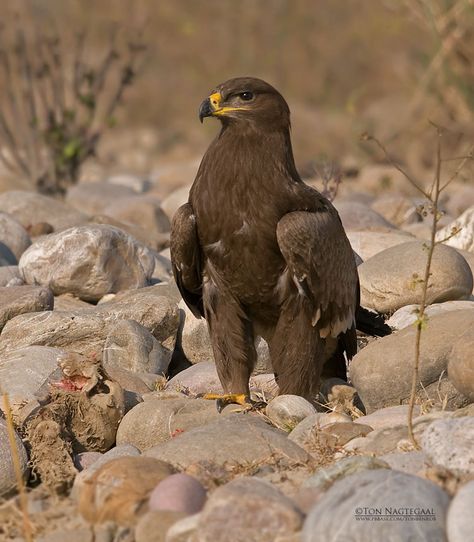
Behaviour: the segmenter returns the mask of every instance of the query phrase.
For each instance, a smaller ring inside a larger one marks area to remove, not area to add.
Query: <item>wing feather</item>
[[[298,290],[303,292],[309,298],[312,309],[312,324],[318,327],[321,337],[336,337],[354,326],[356,307],[358,303],[357,295],[358,277],[354,255],[337,213],[332,206],[315,212],[295,211],[284,215],[277,225],[277,238],[280,250],[285,260],[290,274],[299,284]]]
[[[170,244],[171,260],[174,277],[179,290],[186,304],[197,318],[203,317],[204,313],[202,297],[202,253],[198,238],[195,217],[191,204],[186,203],[177,210],[172,219],[171,228]]]

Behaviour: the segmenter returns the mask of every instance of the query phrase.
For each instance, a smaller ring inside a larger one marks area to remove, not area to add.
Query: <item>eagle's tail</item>
[[[382,337],[391,334],[392,330],[385,322],[383,316],[377,313],[368,310],[361,306],[358,306],[356,313],[356,329],[368,335]]]

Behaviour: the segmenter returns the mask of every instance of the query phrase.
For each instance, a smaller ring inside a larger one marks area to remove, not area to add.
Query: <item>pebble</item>
[[[213,492],[200,515],[197,528],[200,542],[226,542],[230,540],[255,540],[258,532],[258,542],[274,542],[278,536],[293,533],[299,530],[302,524],[302,513],[296,506],[294,502],[269,483],[260,479],[248,477],[242,477],[220,487]]]
[[[474,327],[471,327],[462,334],[453,346],[448,364],[448,378],[457,390],[463,395],[468,398],[469,401],[474,402],[474,360],[473,356],[474,348]]]
[[[472,206],[465,210],[458,218],[448,225],[441,229],[436,234],[436,241],[444,241],[444,244],[453,247],[470,252],[474,252],[474,206]],[[451,235],[453,231],[459,231],[455,235]]]
[[[105,181],[80,183],[68,189],[65,199],[66,203],[78,210],[90,215],[104,213],[104,210],[114,201],[132,197],[137,194],[134,189],[123,184],[115,183],[110,183]]]
[[[356,541],[411,540],[431,542],[445,540],[445,517],[449,502],[449,496],[441,489],[432,483],[415,476],[383,468],[353,474],[336,482],[313,508],[308,515],[304,524],[301,542],[318,542],[322,540],[352,540]],[[415,509],[415,515],[423,509],[433,513],[436,518],[432,521],[414,520],[410,521],[398,520],[393,521],[383,520],[383,514],[402,514],[407,517],[411,509]],[[381,517],[380,521],[370,521],[370,517]],[[369,520],[361,520],[367,515]]]
[[[23,285],[22,286],[0,287],[0,332],[9,320],[20,314],[35,312],[39,312],[47,310],[52,310],[54,305],[54,295],[48,287]]]
[[[170,528],[187,515],[180,512],[165,510],[150,510],[143,515],[138,521],[134,533],[134,542],[167,542],[169,539],[167,535]]]
[[[17,260],[21,257],[22,253],[30,246],[31,242],[30,236],[24,227],[11,215],[0,211],[0,241],[11,250]]]
[[[289,439],[283,431],[273,428],[263,421],[258,415],[240,414],[235,414],[228,416],[222,416],[215,421],[184,432],[174,438],[147,450],[144,455],[167,461],[178,468],[184,468],[194,463],[206,461],[216,465],[246,465],[260,462],[264,463],[273,453],[276,457],[282,456],[289,460],[297,463],[310,461],[310,456],[300,447]]]
[[[368,413],[387,406],[394,406],[407,401],[410,395],[416,328],[408,327],[396,333],[372,342],[358,353],[353,359],[350,366],[350,378],[357,390]],[[440,314],[432,317],[422,334],[421,341],[420,371],[419,378],[425,388],[419,392],[421,401],[431,397],[435,402],[446,395],[448,408],[458,408],[465,405],[469,401],[446,379],[446,371],[453,347],[467,330],[474,328],[474,310],[468,309]],[[470,363],[471,356],[470,352],[464,352],[466,365]]]
[[[150,398],[131,409],[123,418],[118,428],[116,440],[118,444],[131,444],[144,451],[158,445],[194,428],[206,424],[219,418],[219,414],[213,401],[202,399],[190,399],[186,398],[176,399],[154,399]]]
[[[353,250],[365,261],[384,250],[410,241],[412,238],[408,233],[401,231],[384,232],[362,231],[348,231],[347,235]]]
[[[3,418],[0,418],[0,498],[6,498],[10,496],[15,492],[17,485],[12,457],[11,448],[8,436],[7,423]],[[14,433],[15,444],[20,465],[22,475],[26,480],[28,473],[28,456],[24,445],[16,432]],[[3,399],[1,405],[3,409]]]
[[[425,244],[421,241],[414,241],[397,245],[387,249],[366,260],[358,267],[361,291],[361,304],[365,307],[384,313],[392,312],[404,306],[412,304],[419,304],[422,297],[422,284],[421,280],[424,274],[427,254]],[[428,293],[427,304],[460,299],[471,294],[473,286],[473,276],[468,264],[462,256],[453,248],[443,245],[437,245],[434,251],[431,269],[430,286]]]
[[[279,395],[270,401],[267,406],[265,412],[269,419],[278,427],[288,432],[295,428],[299,423],[307,417],[316,413],[315,407],[304,398],[296,395]]]
[[[463,485],[458,491],[451,502],[448,510],[447,519],[447,533],[449,542],[465,542],[472,540],[474,529],[474,520],[473,516],[474,504],[474,479]]]
[[[417,310],[419,309],[419,305],[412,304],[402,307],[395,312],[386,322],[393,330],[399,330],[414,324],[417,320]],[[459,310],[470,309],[474,309],[474,301],[462,300],[457,301],[448,301],[441,303],[437,303],[429,305],[425,308],[425,315],[429,318],[438,314]]]
[[[73,228],[39,239],[24,252],[19,263],[20,271],[26,283],[49,286],[55,295],[71,293],[86,301],[98,301],[104,294],[142,287],[148,284],[154,269],[154,259],[149,249],[121,230],[107,225],[90,225]]]
[[[101,523],[105,521],[113,521],[122,526],[130,526],[136,524],[138,519],[146,510],[145,504],[151,491],[162,480],[174,472],[167,463],[148,457],[135,457],[129,456],[114,459],[107,462],[98,468],[78,489],[78,508],[83,518],[92,523]]]
[[[159,511],[157,510],[180,512],[187,515],[195,514],[201,511],[206,501],[207,497],[206,490],[196,478],[184,473],[177,473],[169,476],[159,483],[152,491],[149,498],[148,505],[150,510]]]
[[[313,488],[323,492],[328,489],[338,480],[359,472],[363,472],[368,470],[383,469],[390,469],[389,464],[380,458],[365,456],[354,456],[340,459],[333,463],[325,467],[321,468],[314,474],[303,482],[303,488]]]
[[[4,192],[0,194],[0,211],[11,214],[28,231],[37,224],[42,223],[48,223],[57,231],[84,223],[87,219],[87,215],[75,209],[69,205],[57,199],[45,196],[35,192],[17,190]]]
[[[108,334],[104,345],[103,354],[103,364],[106,371],[109,366],[113,366],[139,373],[146,373],[165,374],[171,360],[172,352],[168,349],[162,346],[154,336],[144,327],[134,320],[119,320]]]
[[[346,231],[368,231],[389,232],[397,229],[396,226],[388,221],[381,215],[367,205],[363,203],[355,201],[340,200],[336,199],[334,203]]]
[[[472,475],[474,474],[474,416],[466,416],[461,418],[439,419],[430,423],[424,431],[421,437],[421,445],[423,450],[434,465],[453,471],[454,473]]]

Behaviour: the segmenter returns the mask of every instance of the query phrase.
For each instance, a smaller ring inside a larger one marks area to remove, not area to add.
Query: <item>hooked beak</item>
[[[199,119],[202,124],[204,118],[212,115],[211,103],[209,97],[202,102],[200,107],[199,110]]]
[[[204,118],[214,115],[222,110],[221,106],[222,96],[219,92],[215,92],[202,102],[199,111],[199,117],[201,124]]]

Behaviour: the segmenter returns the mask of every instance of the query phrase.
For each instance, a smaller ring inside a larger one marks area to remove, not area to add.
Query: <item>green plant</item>
[[[39,192],[51,195],[62,195],[78,178],[81,166],[87,158],[94,154],[99,140],[104,130],[116,123],[114,113],[123,100],[125,89],[133,83],[144,47],[139,39],[128,40],[125,46],[119,47],[116,29],[111,29],[109,42],[105,51],[97,56],[102,58],[98,61],[91,60],[91,54],[87,55],[87,36],[85,32],[77,33],[71,48],[65,38],[54,27],[46,29],[32,25],[28,26],[17,16],[13,21],[3,22],[0,27],[0,75],[4,88],[0,95],[0,159],[7,168],[28,178]]]

